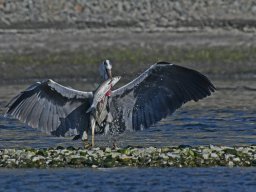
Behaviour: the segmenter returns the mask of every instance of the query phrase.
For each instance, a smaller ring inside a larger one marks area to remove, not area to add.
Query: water
[[[38,191],[54,190],[55,191],[80,191],[82,190],[91,191],[167,191],[171,190],[176,191],[256,191],[256,168],[250,168],[169,168],[165,169],[153,168],[144,169],[128,168],[104,169],[66,169],[28,169],[12,170],[0,169],[0,180],[1,188],[5,191],[34,191],[36,187]],[[180,109],[174,114],[160,122],[148,130],[130,133],[126,133],[117,137],[117,142],[119,146],[135,145],[144,146],[167,146],[184,144],[193,146],[214,144],[219,145],[256,145],[256,82],[252,80],[250,81],[220,81],[214,82],[219,90],[212,96],[197,103],[193,102],[187,104]],[[70,140],[70,138],[55,138],[28,127],[14,119],[8,119],[0,115],[0,148],[47,147],[54,147],[60,145],[66,146],[70,145],[77,146],[82,146],[80,141],[75,142]],[[3,107],[11,97],[15,95],[18,91],[24,89],[26,85],[12,85],[10,86],[0,86],[0,114],[3,114],[4,109]],[[113,141],[112,137],[96,136],[96,145],[111,146]],[[75,85],[76,88],[82,88],[81,85]]]
[[[254,110],[247,110],[231,109],[227,110],[221,109],[204,109],[196,110],[189,107],[185,107],[170,117],[148,130],[137,132],[127,133],[115,137],[119,146],[135,145],[144,146],[168,146],[185,144],[193,146],[198,145],[207,145],[212,144],[219,145],[241,145],[256,144],[256,119]],[[60,138],[49,136],[34,129],[25,126],[16,120],[12,119],[7,119],[0,115],[0,148],[15,148],[32,147],[36,148],[55,147],[59,145],[66,146],[73,145],[77,147],[82,147],[81,141],[72,141],[71,138]],[[96,140],[96,144],[100,146],[112,146],[113,140],[112,136],[97,136]]]
[[[164,191],[251,191],[255,191],[256,187],[256,169],[252,168],[179,168],[122,168],[100,169],[74,169],[66,168],[64,169],[31,169],[7,170],[5,169],[0,171],[0,183],[2,191],[82,191],[94,192],[99,191],[113,192],[116,191],[142,191],[155,191],[159,192]]]

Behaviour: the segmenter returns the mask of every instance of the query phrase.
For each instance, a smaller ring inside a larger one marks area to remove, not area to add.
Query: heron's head
[[[112,66],[109,60],[104,60],[102,64],[101,63],[100,67],[99,71],[100,69],[100,74],[103,79],[106,80],[110,78],[112,78]]]

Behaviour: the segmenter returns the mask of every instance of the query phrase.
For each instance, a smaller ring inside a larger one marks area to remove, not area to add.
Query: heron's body
[[[153,65],[138,77],[126,85],[113,91],[108,101],[108,108],[107,112],[111,113],[112,119],[108,124],[108,132],[113,133],[123,133],[125,130],[134,131],[150,128],[149,127],[172,113],[183,104],[191,100],[197,101],[211,94],[215,89],[214,85],[210,82],[208,78],[197,71],[165,62],[160,62]],[[88,110],[92,105],[94,107],[101,98],[94,98],[93,92],[85,92],[76,90],[62,86],[51,80],[41,82],[37,82],[11,100],[8,106],[7,114],[19,119],[23,122],[34,128],[38,128],[45,132],[56,136],[77,135],[81,135],[86,131],[90,131],[92,110]],[[104,85],[101,89],[108,90]],[[100,129],[95,129],[97,134],[97,130],[102,130],[102,126]],[[106,119],[102,121],[110,121]],[[87,109],[89,113],[86,113]]]
[[[115,77],[111,78],[113,79],[109,79],[103,82],[97,89],[94,94],[92,105],[90,107],[87,111],[87,113],[91,111],[93,109],[95,109],[98,103],[103,100],[107,92],[111,90],[112,86],[113,88],[115,84],[119,81],[121,77],[119,76]]]

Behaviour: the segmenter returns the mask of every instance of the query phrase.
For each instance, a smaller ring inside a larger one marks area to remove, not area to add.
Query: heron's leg
[[[91,142],[92,146],[93,148],[95,143],[94,143],[95,129],[95,123],[96,123],[95,119],[93,115],[91,115],[90,118],[90,122],[92,134],[92,144]]]
[[[113,141],[112,147],[113,149],[117,149],[117,140],[115,138]]]

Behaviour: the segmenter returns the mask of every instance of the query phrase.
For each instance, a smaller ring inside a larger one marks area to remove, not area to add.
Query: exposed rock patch
[[[0,150],[0,167],[9,168],[37,168],[60,167],[90,167],[94,168],[101,167],[119,167],[123,166],[140,167],[198,167],[221,166],[228,166],[230,167],[237,166],[241,167],[246,166],[256,166],[256,146],[243,146],[239,147],[215,146],[212,145],[208,146],[193,147],[187,146],[157,148],[153,147],[144,148],[132,147],[114,149],[108,148],[94,148],[89,150],[85,149],[78,149],[71,147],[65,148],[61,147],[45,149],[4,149]]]

